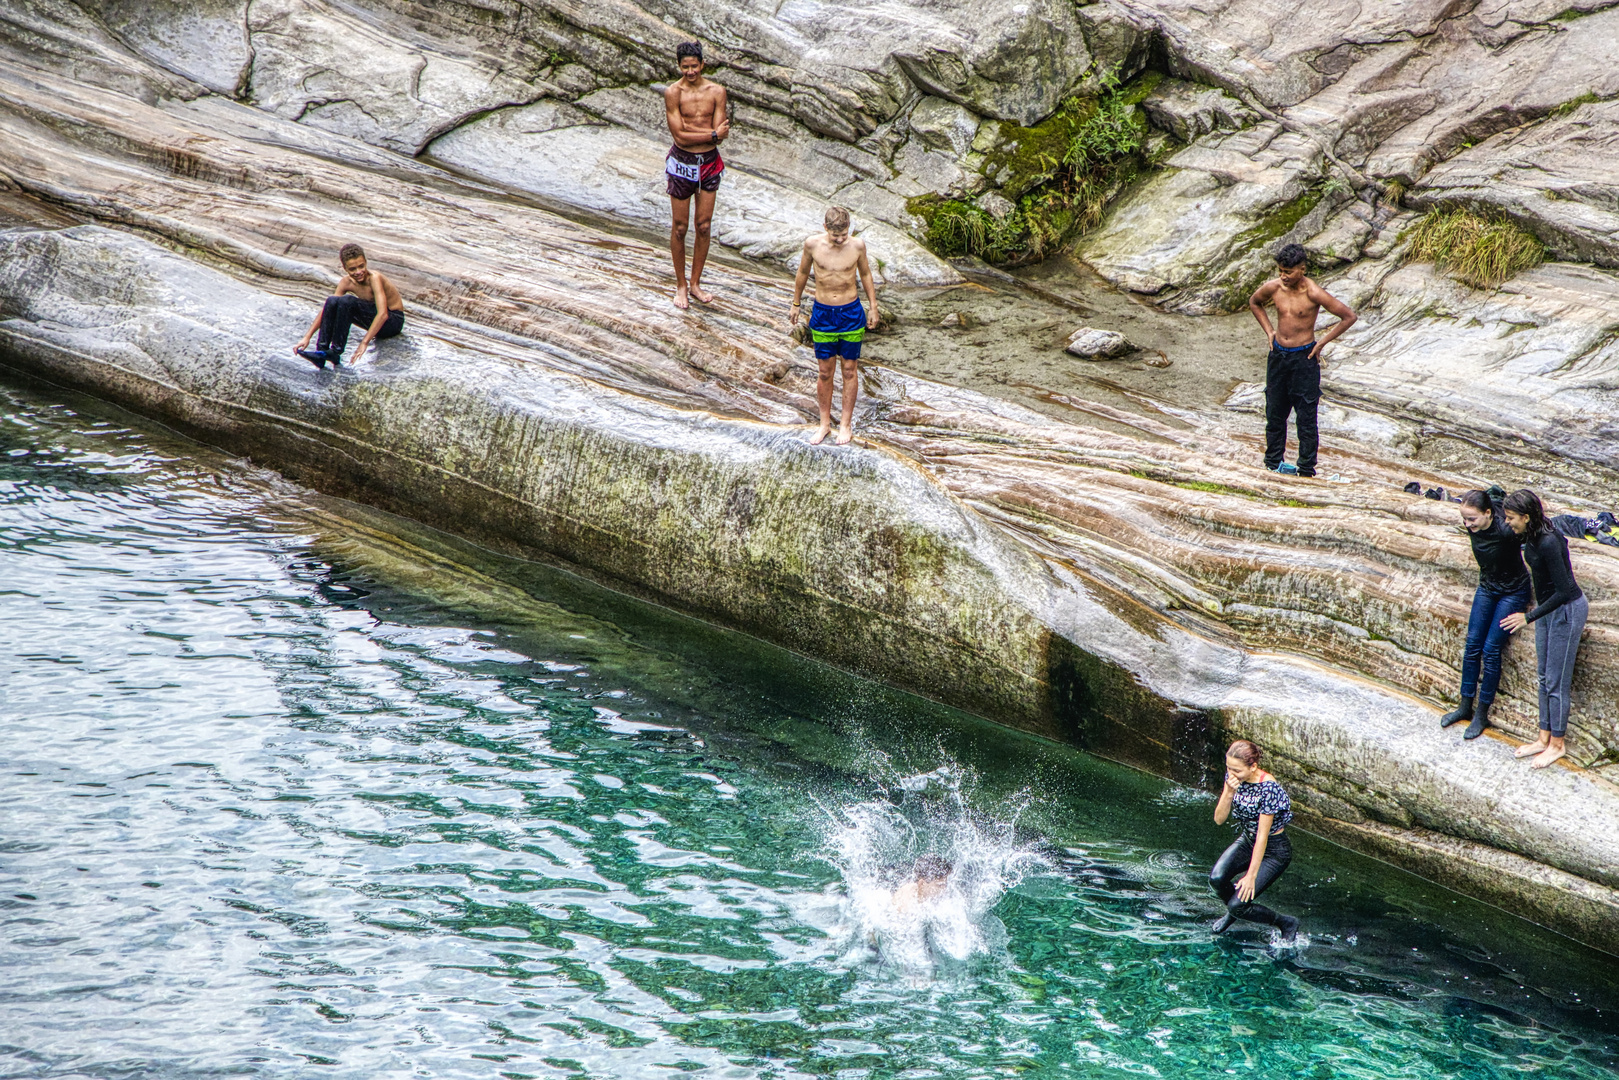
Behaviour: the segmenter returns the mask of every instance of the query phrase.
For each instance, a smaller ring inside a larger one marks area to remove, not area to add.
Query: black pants
[[[1294,350],[1273,346],[1268,356],[1266,387],[1266,441],[1265,466],[1275,470],[1284,460],[1289,411],[1295,412],[1299,447],[1297,465],[1300,475],[1315,476],[1319,443],[1317,410],[1321,393],[1319,360],[1309,358],[1310,347]]]
[[[1234,918],[1276,926],[1280,917],[1276,912],[1255,902],[1244,902],[1237,899],[1237,882],[1247,873],[1253,853],[1253,842],[1245,835],[1229,846],[1210,871],[1210,885]],[[1270,837],[1256,877],[1254,896],[1255,900],[1283,873],[1291,861],[1292,855],[1289,837],[1284,833]]]
[[[359,325],[364,332],[377,316],[377,309],[374,303],[353,294],[329,297],[325,302],[318,338],[319,349],[342,353],[346,347],[351,326]],[[401,333],[403,326],[403,311],[392,310],[377,335],[377,340],[391,338]]]

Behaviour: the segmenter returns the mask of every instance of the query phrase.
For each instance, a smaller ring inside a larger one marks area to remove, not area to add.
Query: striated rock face
[[[1553,263],[1520,275],[1496,292],[1481,293],[1442,276],[1425,265],[1410,265],[1382,278],[1369,310],[1372,317],[1349,331],[1328,384],[1333,390],[1445,428],[1528,442],[1571,458],[1619,466],[1619,299],[1619,279],[1590,267]]]
[[[1415,192],[1418,205],[1432,205],[1448,201],[1494,206],[1529,226],[1558,258],[1592,263],[1604,267],[1619,267],[1619,179],[1613,167],[1619,159],[1619,102],[1582,103],[1554,121],[1508,129],[1440,164],[1422,178]]]
[[[1478,438],[1504,470],[1525,458],[1518,436],[1539,441],[1609,483],[1614,279],[1599,267],[1551,264],[1486,295],[1397,260],[1397,232],[1410,215],[1355,179],[1413,177],[1417,207],[1479,182],[1510,140],[1544,140],[1561,235],[1586,237],[1611,199],[1596,166],[1553,151],[1565,130],[1604,146],[1600,101],[1556,111],[1614,16],[1525,5],[1040,4],[511,3],[285,0],[185,5],[21,0],[0,12],[0,213],[18,226],[0,233],[0,364],[118,401],[319,486],[537,556],[873,676],[1194,783],[1207,782],[1222,739],[1245,734],[1266,742],[1312,828],[1612,950],[1619,950],[1619,795],[1606,774],[1619,740],[1619,557],[1587,545],[1573,557],[1593,607],[1575,687],[1574,768],[1528,773],[1500,739],[1465,744],[1438,731],[1435,705],[1451,695],[1475,571],[1452,508],[1400,492],[1412,476],[1453,487],[1488,478],[1429,473],[1404,456],[1436,426]],[[1270,244],[1296,235],[1346,270],[1332,285],[1368,313],[1328,366],[1328,432],[1341,481],[1285,481],[1261,470],[1250,416],[1148,403],[1133,412],[1071,392],[1043,399],[1062,418],[868,364],[861,446],[808,448],[814,368],[785,334],[788,281],[778,265],[726,262],[710,274],[721,303],[683,315],[669,307],[658,172],[663,150],[656,91],[674,43],[696,33],[712,44],[739,109],[720,237],[736,253],[785,258],[831,196],[855,204],[888,281],[954,284],[958,273],[905,238],[908,197],[953,190],[995,206],[984,169],[1003,134],[1109,74],[1168,67],[1145,110],[1174,137],[1167,167],[1125,195],[1083,250],[1099,272],[1185,312],[1223,307],[1266,268]],[[362,242],[409,298],[408,332],[356,368],[321,374],[291,355],[343,240]],[[1496,720],[1519,738],[1534,728],[1533,655],[1521,642],[1510,653]],[[1529,199],[1521,172],[1490,197]]]

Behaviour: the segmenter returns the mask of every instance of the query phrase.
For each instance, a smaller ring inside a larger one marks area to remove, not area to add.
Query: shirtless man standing
[[[693,248],[689,293],[705,305],[714,298],[701,287],[700,281],[710,244],[711,223],[717,191],[725,168],[717,148],[730,132],[726,90],[705,78],[701,43],[687,41],[677,46],[676,54],[681,77],[664,90],[667,122],[674,143],[666,158],[666,188],[671,201],[672,217],[670,244],[677,283],[674,304],[683,311],[689,307],[685,259],[685,245],[692,195],[696,195],[696,238]]]
[[[851,441],[853,411],[858,392],[858,362],[866,329],[876,329],[880,318],[864,240],[850,237],[850,216],[846,208],[829,207],[824,218],[825,233],[806,238],[795,284],[789,320],[794,327],[798,322],[802,295],[813,266],[815,278],[815,297],[808,325],[819,367],[817,390],[820,426],[809,442],[819,445],[830,432],[834,371],[841,357],[843,387],[841,420],[836,443],[841,446]],[[858,295],[862,282],[870,308],[869,313],[862,306]]]
[[[1266,469],[1310,478],[1315,475],[1319,442],[1317,412],[1320,394],[1322,348],[1356,323],[1357,314],[1306,276],[1308,254],[1300,244],[1288,244],[1278,252],[1276,260],[1278,276],[1261,285],[1251,296],[1249,307],[1270,342],[1266,381]],[[1288,412],[1295,412],[1299,447],[1296,467],[1284,462]],[[1315,324],[1322,307],[1340,319],[1316,341]],[[1264,307],[1274,302],[1279,324],[1274,329]]]
[[[402,297],[396,287],[379,271],[369,270],[365,254],[358,244],[348,243],[339,250],[340,262],[345,272],[333,293],[293,351],[323,370],[328,362],[339,367],[352,325],[363,324],[367,326],[366,334],[354,355],[355,362],[362,357],[372,341],[390,338],[402,333],[404,317]],[[318,348],[312,350],[307,347],[318,331]],[[379,294],[384,302],[377,304]]]

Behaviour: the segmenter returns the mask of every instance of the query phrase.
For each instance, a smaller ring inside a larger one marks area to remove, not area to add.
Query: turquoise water
[[[1608,1077],[1619,1056],[1611,959],[1308,837],[1269,902],[1303,916],[1308,938],[1286,949],[1255,929],[1214,940],[1204,871],[1226,840],[1204,795],[999,728],[372,511],[324,499],[97,405],[13,387],[0,393],[0,1077],[836,1076],[841,1077]],[[888,906],[889,869],[929,850],[956,860],[952,890],[916,918]]]

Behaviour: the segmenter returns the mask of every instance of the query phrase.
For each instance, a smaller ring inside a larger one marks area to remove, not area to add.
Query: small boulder
[[[1082,326],[1071,335],[1067,347],[1069,354],[1092,360],[1114,359],[1132,350],[1133,346],[1122,333]]]
[[[940,328],[959,329],[972,329],[980,325],[980,320],[968,312],[958,311],[948,314],[939,324]]]
[[[997,221],[1002,221],[1016,208],[1014,202],[997,192],[989,192],[980,196],[977,200],[977,205]]]
[[[924,96],[915,107],[909,120],[911,132],[929,149],[946,153],[956,158],[964,156],[971,148],[980,126],[980,118],[961,105],[932,96]]]
[[[1171,78],[1162,80],[1141,102],[1141,106],[1154,126],[1171,133],[1179,140],[1189,143],[1204,135],[1217,130],[1238,130],[1257,120],[1257,115],[1241,102],[1218,88],[1198,85]]]

